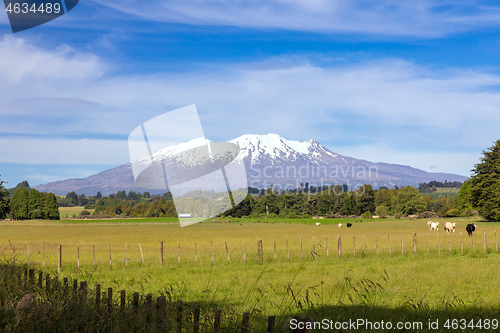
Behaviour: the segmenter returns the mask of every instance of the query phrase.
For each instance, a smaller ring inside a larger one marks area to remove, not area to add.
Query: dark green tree
[[[9,196],[8,192],[4,186],[3,184],[6,182],[0,180],[0,219],[4,219],[9,211],[10,210],[9,203]]]
[[[359,209],[357,205],[356,194],[352,191],[348,192],[350,193],[345,193],[342,195],[343,199],[342,208],[342,214],[345,215],[350,215],[357,214],[359,213]]]
[[[418,192],[418,190],[411,186],[407,186],[397,190],[397,194],[394,198],[394,203],[393,207],[395,212],[399,212],[405,215],[416,214],[425,211],[427,207],[426,203],[424,199]]]
[[[472,210],[472,202],[471,193],[472,187],[472,183],[469,179],[469,181],[464,182],[460,189],[458,194],[455,198],[454,204],[454,208],[458,209],[461,211],[468,210]]]
[[[31,189],[29,192],[28,197],[28,210],[29,218],[32,219],[43,219],[45,218],[44,214],[43,207],[44,202],[43,201],[42,196],[39,191],[35,189]]]
[[[356,196],[358,208],[359,213],[363,213],[367,212],[374,213],[375,209],[375,196],[374,191],[371,185],[365,184],[356,192]]]
[[[10,207],[11,215],[14,220],[22,220],[29,219],[28,202],[28,191],[24,188],[19,188],[15,193],[10,203]]]
[[[25,188],[29,193],[30,188],[29,183],[27,181],[23,181],[23,182],[17,184],[17,186],[8,190],[9,194],[9,198],[12,198],[15,192],[20,188]]]
[[[56,196],[52,193],[42,193],[43,201],[44,199],[43,209],[45,218],[51,220],[58,220],[60,219],[59,208],[57,202]]]
[[[471,179],[471,203],[474,208],[478,210],[481,216],[490,221],[500,221],[500,140],[497,140],[493,146],[483,151],[483,156],[480,163],[476,164]]]
[[[76,206],[78,203],[78,198],[77,194],[73,191],[71,192],[70,192],[66,195],[66,199],[70,202],[70,206]]]

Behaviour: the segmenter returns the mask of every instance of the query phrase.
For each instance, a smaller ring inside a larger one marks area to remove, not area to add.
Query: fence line
[[[252,252],[247,256],[246,245],[243,239],[243,265],[250,259],[254,263],[275,262],[294,262],[293,257],[302,261],[308,258],[312,260],[330,259],[329,239],[327,235],[324,239],[324,245],[315,237],[311,237],[311,241],[305,242],[304,237],[299,237],[299,241],[300,253],[294,253],[294,249],[289,247],[290,243],[287,237],[282,245],[287,247],[280,249],[279,239],[273,238],[266,243],[261,239],[257,239],[257,252]],[[68,245],[41,244],[41,261],[43,269],[49,263],[53,268],[55,264],[58,272],[73,265],[79,270],[92,264],[95,271],[98,264],[97,253],[101,259],[104,253],[102,246],[96,247],[93,243],[90,256],[89,249],[80,244],[68,246]],[[180,267],[182,253],[180,241],[177,241],[177,260],[173,259],[173,246],[165,248],[165,244],[162,240],[154,246],[149,245],[145,248],[141,243],[137,243],[140,257],[132,255],[129,259],[128,244],[124,244],[124,251],[125,259],[117,258],[116,253],[121,246],[108,244],[109,264],[109,269],[121,265],[128,266],[129,262],[138,263],[145,267],[155,262],[164,267],[166,260],[169,266],[176,261]],[[367,242],[367,236],[363,234],[363,245],[356,241],[356,235],[352,235],[352,245],[350,238],[345,238],[343,243],[342,235],[337,235],[338,258],[365,258],[369,255],[378,257],[387,256],[392,257],[392,243],[391,234],[387,235],[386,243],[381,241],[379,234],[371,235],[370,243]],[[405,246],[405,235],[401,234],[401,255],[403,256],[407,253],[431,255],[433,253],[442,256],[440,234],[436,233],[436,241],[430,244],[429,237],[430,232],[426,234],[426,249],[418,247],[418,233],[412,233],[412,243]],[[35,247],[31,244],[19,246],[19,244],[10,244],[12,263],[24,262],[29,266],[40,262],[40,248]],[[474,234],[470,236],[468,241],[464,240],[462,231],[456,236],[452,233],[448,233],[448,248],[447,255],[475,253],[476,240]],[[221,261],[223,255],[227,259],[227,263],[231,265],[231,258],[235,264],[242,261],[231,257],[231,252],[236,252],[234,248],[230,251],[231,243],[226,240],[222,246],[217,246],[217,254],[213,241],[210,241],[210,253],[212,265]],[[191,248],[194,253],[194,261],[195,267],[210,261],[205,251],[206,247],[202,247],[200,256],[199,242],[195,241],[187,249]],[[482,254],[498,253],[498,248],[496,230],[492,231],[494,235],[495,247],[488,244],[487,231],[483,229],[482,245],[483,249]],[[0,252],[6,258],[10,258],[8,252],[8,245],[0,247]],[[342,249],[343,245],[352,248],[352,256]],[[364,255],[360,257],[357,252],[357,244],[364,251]],[[304,258],[304,252],[310,255]],[[188,250],[183,253],[193,253]],[[186,261],[193,263],[192,259]]]

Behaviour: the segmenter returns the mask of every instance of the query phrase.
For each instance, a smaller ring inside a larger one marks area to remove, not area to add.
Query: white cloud
[[[500,8],[485,1],[463,1],[453,0],[434,2],[436,1],[386,0],[382,1],[358,0],[349,1],[341,0],[243,0],[236,1],[220,0],[175,0],[167,1],[161,0],[149,1],[146,5],[143,1],[133,0],[111,0],[103,2],[94,0],[94,2],[121,12],[148,20],[199,25],[212,25],[263,28],[271,28],[332,33],[358,33],[372,35],[435,37],[450,33],[482,27],[499,26]]]
[[[500,94],[496,88],[500,83],[500,76],[480,71],[457,69],[436,70],[396,59],[320,67],[302,58],[273,59],[265,64],[215,65],[196,72],[162,73],[151,75],[116,75],[96,56],[63,49],[48,51],[17,38],[9,37],[0,42],[0,52],[13,48],[9,67],[2,63],[0,69],[0,133],[4,133],[0,146],[0,155],[3,162],[41,164],[68,163],[118,164],[127,162],[126,136],[139,124],[165,112],[187,105],[196,104],[207,136],[214,140],[229,140],[246,133],[277,133],[289,139],[302,140],[313,138],[334,150],[371,145],[370,149],[360,150],[372,157],[398,155],[398,163],[409,164],[419,160],[411,157],[414,151],[425,163],[417,163],[424,169],[434,164],[442,171],[460,170],[461,175],[472,167],[470,155],[489,146],[497,138],[500,119]],[[438,156],[447,156],[455,162],[433,162]],[[30,62],[32,53],[38,65],[23,66],[23,62]],[[88,141],[73,140],[74,137],[88,137]],[[41,67],[49,61],[51,70]]]

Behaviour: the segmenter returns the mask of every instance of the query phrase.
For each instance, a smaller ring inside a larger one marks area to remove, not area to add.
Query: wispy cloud
[[[146,2],[135,0],[110,0],[105,2],[92,0],[96,3],[142,19],[186,24],[281,29],[330,33],[357,33],[370,35],[434,37],[484,27],[499,26],[500,6],[489,1],[454,0],[442,1],[417,1],[387,0],[381,1],[359,0],[350,1],[336,0],[245,0],[238,1],[218,0],[175,0],[171,1],[155,0]]]

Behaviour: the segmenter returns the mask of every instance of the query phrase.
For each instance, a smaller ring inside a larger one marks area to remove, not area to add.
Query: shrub
[[[447,217],[457,217],[461,215],[461,214],[459,209],[452,208],[454,209],[449,209],[449,210],[445,212],[444,216]]]
[[[361,216],[363,218],[372,218],[372,214],[371,213],[367,211],[368,212],[364,212]]]
[[[388,210],[386,206],[377,206],[375,210],[375,214],[383,218],[387,216],[388,212]]]

